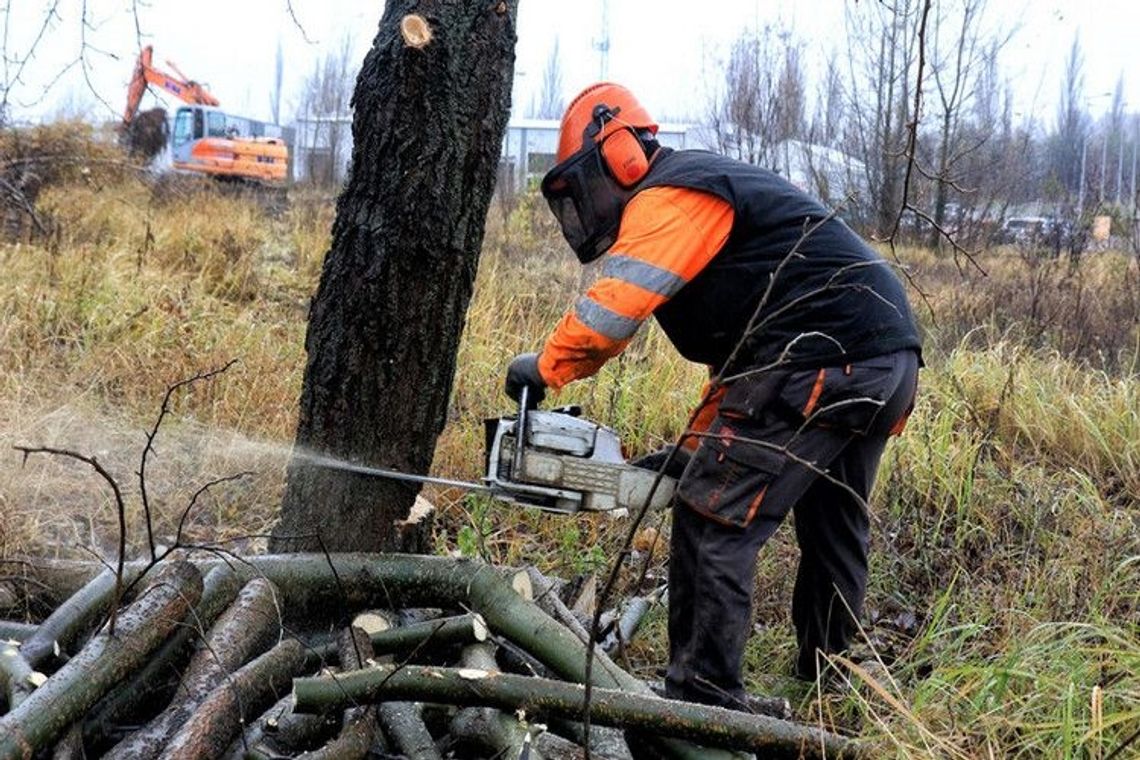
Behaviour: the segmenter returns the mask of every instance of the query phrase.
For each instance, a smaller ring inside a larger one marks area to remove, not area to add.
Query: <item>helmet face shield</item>
[[[603,164],[604,160],[597,145],[592,143],[549,171],[542,181],[541,189],[544,197],[559,222],[565,238],[583,264],[598,258],[613,245],[617,236],[622,210],[632,193],[621,188],[608,174]]]

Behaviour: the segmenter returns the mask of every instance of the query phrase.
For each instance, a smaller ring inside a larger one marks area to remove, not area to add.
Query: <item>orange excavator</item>
[[[169,145],[173,166],[177,170],[231,179],[276,183],[284,182],[288,174],[288,147],[279,126],[228,114],[218,108],[219,102],[203,85],[187,78],[169,60],[166,64],[177,73],[176,77],[157,69],[153,64],[153,47],[148,45],[140,52],[128,90],[128,99],[123,118],[124,134],[129,136],[138,132],[139,105],[149,85],[154,85],[188,104],[176,110],[169,136]]]

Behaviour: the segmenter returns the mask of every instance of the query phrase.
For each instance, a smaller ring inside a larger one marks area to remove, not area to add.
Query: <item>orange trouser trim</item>
[[[820,398],[823,392],[826,374],[826,370],[821,368],[818,372],[814,385],[807,401],[803,409],[802,413],[805,418],[810,417],[817,407]]]
[[[709,386],[707,382],[702,391],[702,405],[699,409],[687,433],[703,433],[709,430],[713,421],[719,413],[719,407],[727,388],[723,385],[709,396]],[[700,436],[686,434],[682,441],[682,448],[690,451],[695,450],[700,440]]]

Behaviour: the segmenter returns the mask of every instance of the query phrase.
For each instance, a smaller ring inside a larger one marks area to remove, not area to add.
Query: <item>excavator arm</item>
[[[154,67],[152,63],[153,47],[148,44],[140,53],[128,89],[128,99],[123,118],[124,125],[130,125],[137,114],[140,102],[148,84],[160,87],[186,103],[210,106],[218,106],[220,102],[199,83],[170,75]]]

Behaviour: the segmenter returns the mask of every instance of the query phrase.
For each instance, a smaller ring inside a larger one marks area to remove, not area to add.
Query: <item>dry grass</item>
[[[755,687],[790,695],[803,717],[862,731],[880,746],[882,757],[1105,757],[1140,726],[1140,530],[1140,380],[1137,375],[1136,260],[1110,254],[1091,256],[1076,269],[999,250],[982,258],[990,277],[960,277],[952,262],[919,251],[903,251],[932,307],[922,311],[930,347],[920,403],[907,434],[890,447],[875,496],[872,578],[864,649],[889,663],[888,681],[861,666],[837,663],[851,686],[823,694],[785,679],[795,649],[787,613],[795,549],[788,530],[781,531],[761,557],[755,601],[760,629],[750,645],[748,671]],[[59,226],[55,238],[0,247],[0,453],[0,556],[25,551],[71,554],[108,550],[114,537],[112,506],[97,480],[79,464],[33,457],[23,468],[12,443],[59,445],[98,455],[119,477],[134,501],[139,452],[166,385],[236,357],[241,361],[225,375],[180,394],[159,438],[149,488],[159,506],[159,536],[167,540],[190,494],[208,479],[248,469],[256,474],[208,499],[192,520],[190,536],[210,540],[263,532],[274,516],[299,396],[307,299],[318,276],[333,211],[327,199],[294,197],[284,213],[270,215],[253,199],[190,188],[156,190],[135,177],[95,183],[83,174],[43,191],[38,204]],[[448,427],[439,443],[434,470],[451,477],[477,477],[481,466],[481,420],[508,407],[499,387],[504,365],[516,352],[535,348],[580,287],[583,273],[558,243],[544,210],[530,197],[508,216],[495,206],[460,356]],[[564,575],[605,565],[626,526],[603,519],[561,520],[439,492],[445,518],[437,537],[438,550],[476,552],[505,563],[531,561]],[[556,400],[584,404],[591,416],[617,427],[633,451],[647,451],[677,434],[704,374],[676,357],[659,331],[650,329],[596,378],[571,387]],[[663,659],[663,619],[657,614],[633,657],[650,665]]]

